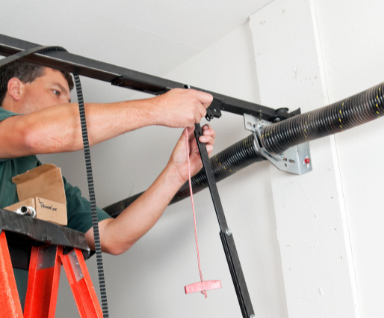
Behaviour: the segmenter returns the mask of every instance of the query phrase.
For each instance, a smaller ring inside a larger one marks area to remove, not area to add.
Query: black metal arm
[[[155,95],[161,94],[173,88],[187,88],[186,84],[173,81],[110,64],[62,51],[50,51],[26,56],[24,60],[45,66],[108,82],[114,85],[131,89]],[[276,110],[268,107],[202,89],[195,87],[189,87],[191,88],[207,92],[213,95],[214,99],[207,111],[207,119],[218,118],[221,116],[221,111],[229,112],[241,115],[245,113],[272,122],[276,121],[276,119],[285,119],[293,116],[299,114],[299,109],[288,114],[288,110],[284,108]],[[39,44],[29,42],[6,36],[0,34],[0,55],[7,56],[29,49],[39,46]]]

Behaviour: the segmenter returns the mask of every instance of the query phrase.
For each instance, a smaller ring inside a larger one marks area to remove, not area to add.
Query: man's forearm
[[[1,158],[8,158],[24,156],[35,154],[54,153],[76,151],[83,148],[78,105],[76,104],[63,104],[46,108],[36,112],[25,115],[11,117],[1,122],[0,155]],[[130,101],[107,104],[86,104],[85,108],[89,140],[91,146],[112,138],[129,131],[156,123],[156,119],[152,110],[154,107],[149,99],[140,101]]]
[[[134,202],[115,219],[105,220],[99,223],[101,242],[103,251],[115,255],[122,254],[127,250],[139,239],[152,228],[159,219],[175,194],[182,185],[184,183],[176,171],[171,166],[167,166],[151,186]],[[91,243],[91,247],[93,247],[93,231],[91,230],[86,233],[86,240]]]
[[[163,95],[147,99],[105,104],[86,104],[85,108],[89,140],[91,146],[125,133],[148,125],[163,125],[171,127],[187,127],[199,122],[206,112],[206,108],[210,103],[212,96],[206,93],[190,90],[175,89]],[[80,125],[79,113],[77,104],[61,104],[42,109],[38,111],[21,116],[10,117],[0,123],[0,158],[8,158],[24,156],[34,154],[52,153],[76,151],[83,148]]]
[[[176,193],[188,178],[188,171],[190,171],[192,175],[201,169],[202,165],[196,142],[193,136],[193,128],[187,128],[180,137],[170,157],[168,164],[152,185],[134,202],[115,219],[104,220],[99,223],[102,247],[103,251],[115,254],[120,254],[126,251],[156,223]],[[205,144],[210,155],[213,148],[215,133],[208,125],[203,125],[203,135],[198,139]],[[86,234],[86,238],[91,247],[93,247],[93,232],[91,228]],[[189,139],[186,138],[186,131],[188,131]],[[189,156],[190,168],[188,169],[188,158]],[[189,153],[187,154],[187,144],[188,143]]]

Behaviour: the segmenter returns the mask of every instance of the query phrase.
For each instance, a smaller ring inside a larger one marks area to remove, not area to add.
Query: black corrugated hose
[[[344,131],[351,128],[381,117],[384,113],[384,105],[383,96],[384,82],[369,89],[345,99],[325,107],[303,114],[295,116],[275,124],[267,126],[262,129],[260,141],[262,146],[270,153],[279,154],[291,147],[302,143]]]
[[[313,140],[343,131],[381,117],[384,115],[384,82],[362,92],[325,107],[316,110],[292,117],[283,121],[266,126],[261,131],[260,143],[269,153],[280,154],[291,147]],[[236,143],[210,159],[215,178],[217,182],[229,176],[252,163],[264,160],[255,146],[255,137],[253,134]],[[118,215],[142,193],[135,195],[104,208],[111,216],[115,217]],[[192,178],[192,187],[194,193],[198,192],[207,187],[205,172],[202,170]],[[175,203],[189,196],[188,183],[185,183],[170,203]]]

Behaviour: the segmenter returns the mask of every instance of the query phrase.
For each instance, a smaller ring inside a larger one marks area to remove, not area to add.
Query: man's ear
[[[24,83],[19,80],[18,78],[14,77],[15,78],[11,78],[8,82],[7,91],[10,96],[15,100],[20,100],[22,96],[24,88]]]

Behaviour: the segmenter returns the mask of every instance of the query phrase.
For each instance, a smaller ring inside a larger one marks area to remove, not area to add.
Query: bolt
[[[255,318],[257,317],[253,314],[249,317],[251,318]]]
[[[228,227],[226,230],[226,234],[229,236],[233,233],[231,231]]]

